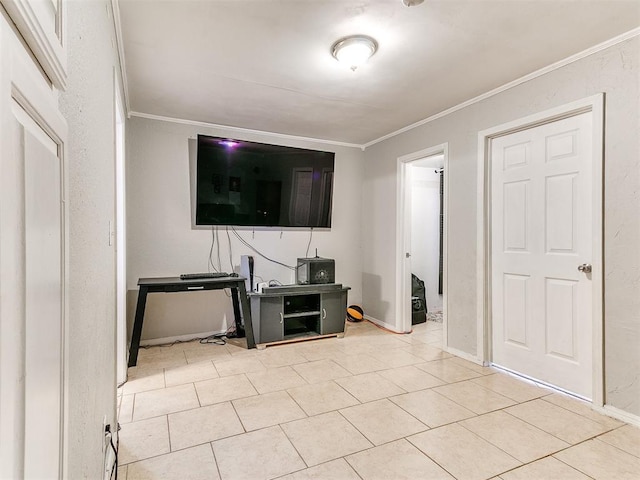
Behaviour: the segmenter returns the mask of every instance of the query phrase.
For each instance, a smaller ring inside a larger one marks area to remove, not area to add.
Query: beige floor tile
[[[481,376],[481,374],[452,362],[452,358],[446,358],[448,359],[431,361],[425,363],[417,364],[416,367],[439,378],[445,382],[450,383],[467,380]]]
[[[323,383],[306,385],[286,390],[291,396],[309,416],[314,416],[358,404],[358,400],[333,381]]]
[[[212,443],[215,456],[222,480],[267,480],[303,469],[307,467],[279,426],[275,426],[216,441]]]
[[[270,347],[263,351],[258,352],[256,356],[267,368],[274,368],[293,365],[301,363],[307,362],[307,359],[296,351],[294,346],[290,346],[284,345]]]
[[[326,359],[333,359],[335,356],[344,355],[344,351],[342,345],[338,344],[338,340],[330,338],[320,339],[313,341],[302,342],[297,346],[296,351],[299,354],[303,356],[309,361],[314,361]]]
[[[147,369],[159,369],[173,367],[187,364],[184,352],[178,348],[164,347],[151,347],[148,349],[140,349],[137,363],[140,368]]]
[[[231,376],[194,383],[201,406],[214,404],[259,394],[244,374]]]
[[[585,475],[562,462],[552,457],[547,457],[542,459],[515,469],[506,473],[500,474],[500,479],[505,480],[590,480],[590,477]]]
[[[377,401],[355,406],[340,410],[342,415],[375,445],[379,445],[427,430],[429,427],[419,421],[413,416],[387,399],[383,399]]]
[[[219,377],[218,373],[211,361],[203,362],[165,369],[165,382],[167,387],[195,382]]]
[[[193,384],[187,384],[146,392],[139,393],[135,395],[135,399],[133,415],[134,421],[199,407],[200,405]]]
[[[324,414],[284,424],[282,428],[308,466],[313,466],[372,447],[372,444],[341,415],[337,411]]]
[[[319,383],[351,375],[351,373],[330,359],[325,359],[294,365],[292,368],[309,383]]]
[[[459,425],[452,424],[415,435],[407,439],[458,480],[483,480],[502,473],[521,465],[521,463],[498,448]]]
[[[372,353],[371,356],[383,363],[388,368],[394,368],[421,363],[425,360],[399,348],[389,349],[384,348]]]
[[[416,391],[434,387],[444,385],[444,382],[436,377],[419,369],[414,366],[407,366],[378,372],[379,374],[398,386],[408,392]]]
[[[626,425],[598,437],[598,440],[605,442],[635,456],[640,457],[640,428],[629,425]]]
[[[277,391],[284,390],[298,386],[308,384],[291,366],[285,366],[277,368],[270,368],[264,371],[247,373],[246,375],[258,392],[262,394]]]
[[[125,466],[119,466],[117,469],[117,478],[120,480],[127,480],[128,465],[123,465]]]
[[[165,380],[163,370],[156,370],[152,373],[145,376],[133,377],[129,373],[129,378],[125,384],[121,388],[121,390],[124,395],[165,388]]]
[[[174,451],[239,434],[245,432],[231,403],[225,402],[168,415],[171,450]]]
[[[510,407],[505,410],[505,411],[557,437],[566,442],[573,444],[586,440],[609,430],[604,426],[563,408],[554,405],[541,399],[531,401]]]
[[[466,381],[434,388],[436,392],[447,397],[451,400],[476,413],[481,414],[507,407],[517,403],[511,399],[487,389],[470,381]]]
[[[185,350],[186,362],[190,364],[203,362],[208,360],[213,361],[232,358],[232,357],[228,350],[224,346],[216,345],[202,345],[201,348],[196,348],[189,350]]]
[[[558,459],[591,477],[597,480],[637,480],[640,476],[640,459],[613,446],[596,439],[585,442],[553,455]]]
[[[307,417],[304,412],[285,390],[261,395],[234,400],[233,405],[246,431],[251,431]]]
[[[472,379],[472,382],[477,384],[518,402],[524,402],[538,398],[549,394],[552,392],[545,388],[539,387],[532,383],[503,373],[496,373]]]
[[[122,424],[131,422],[133,420],[134,394],[128,395],[123,395],[120,400],[120,404],[118,418],[118,422]]]
[[[488,441],[523,463],[528,463],[546,456],[570,446],[569,444],[525,422],[502,411],[497,411],[460,422],[460,424],[482,438]]]
[[[362,480],[358,475],[344,459],[339,459],[328,462],[290,474],[280,478],[279,480],[327,480],[331,479],[338,480]]]
[[[368,373],[385,369],[387,367],[380,361],[367,354],[356,355],[348,354],[334,356],[333,360],[352,374],[357,375],[357,374]]]
[[[334,380],[337,383],[359,400],[361,402],[367,402],[405,393],[405,391],[377,373],[373,372]]]
[[[432,428],[455,422],[475,416],[475,413],[465,408],[432,390],[424,390],[390,398],[390,400]]]
[[[198,446],[134,463],[128,466],[128,475],[125,480],[216,480],[220,478],[210,444]]]
[[[170,446],[167,420],[166,416],[158,417],[122,425],[119,434],[119,438],[120,444],[118,452],[118,460],[120,465],[124,465],[129,463],[148,458],[168,453],[170,452]]]
[[[583,416],[610,429],[616,428],[624,425],[624,423],[608,416],[599,413],[593,410],[590,403],[587,402],[562,393],[555,393],[544,397],[544,400]]]
[[[214,360],[214,364],[220,377],[235,375],[244,373],[265,371],[267,369],[260,360],[254,357],[243,357],[241,358],[235,358],[220,360]]]
[[[363,480],[414,480],[418,479],[441,480],[454,480],[449,474],[409,442],[402,439],[345,457],[349,463],[358,473]]]
[[[452,355],[444,351],[439,348],[423,343],[416,343],[401,349],[415,356],[420,357],[423,361],[427,361],[440,360],[452,357]]]

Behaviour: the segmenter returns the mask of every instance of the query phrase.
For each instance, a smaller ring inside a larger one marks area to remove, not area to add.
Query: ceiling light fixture
[[[408,7],[416,6],[422,4],[424,0],[402,0],[403,4]]]
[[[334,43],[332,47],[332,54],[339,62],[347,65],[354,71],[361,65],[365,63],[377,50],[378,46],[377,42],[372,37],[361,35],[353,35],[341,39]]]

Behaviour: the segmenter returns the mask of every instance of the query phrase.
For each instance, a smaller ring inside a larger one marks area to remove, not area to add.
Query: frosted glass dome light
[[[365,63],[377,50],[377,43],[373,38],[366,36],[356,35],[354,36],[346,37],[339,40],[332,46],[332,54],[339,62],[349,66],[352,70],[356,70],[359,66]]]

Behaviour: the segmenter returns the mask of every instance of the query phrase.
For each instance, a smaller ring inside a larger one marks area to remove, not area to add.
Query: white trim
[[[396,235],[396,330],[404,332],[410,332],[412,328],[411,319],[411,305],[410,284],[407,286],[407,278],[410,278],[410,272],[405,271],[406,262],[405,258],[407,239],[407,225],[405,224],[407,195],[411,191],[407,186],[408,167],[410,163],[424,158],[441,154],[443,155],[445,176],[444,189],[443,260],[443,336],[442,342],[444,347],[448,346],[447,323],[448,302],[447,293],[448,270],[447,251],[447,234],[448,224],[447,220],[448,204],[448,168],[449,164],[448,143],[444,143],[399,157],[397,161],[397,190]]]
[[[443,351],[450,354],[463,359],[480,366],[488,366],[483,362],[477,358],[473,355],[458,349],[451,347],[443,345]]]
[[[604,406],[598,406],[592,405],[593,410],[599,413],[616,419],[622,421],[640,428],[640,416],[632,414],[626,411],[618,409],[618,408],[606,405]]]
[[[42,16],[36,10],[40,8],[37,3],[27,0],[3,0],[2,3],[28,45],[37,59],[40,65],[55,87],[61,90],[65,90],[67,77],[66,62],[66,57],[61,38],[62,32],[58,38],[56,31],[46,31],[40,20]]]
[[[401,334],[406,332],[398,330],[396,326],[388,323],[377,318],[366,315],[364,320],[367,320],[374,324],[379,326],[394,333]]]
[[[126,65],[121,23],[121,19],[118,1],[116,0],[111,0],[111,4],[117,49],[119,60],[119,70],[121,82],[121,86],[124,98],[125,113],[128,119],[131,115],[131,111],[129,99],[128,81],[126,71]]]
[[[263,135],[276,138],[298,141],[306,141],[335,146],[364,149],[362,145],[323,139],[299,136],[280,133],[243,128],[190,120],[143,113],[134,111],[129,112],[130,117],[135,117],[180,124],[202,127],[227,130],[244,134],[250,134]]]
[[[547,66],[519,78],[471,99],[454,106],[441,112],[373,140],[362,145],[363,150],[378,143],[443,117],[515,87],[529,81],[575,62],[623,42],[636,36],[640,35],[640,26],[620,35]]]
[[[592,404],[600,407],[605,403],[604,392],[604,359],[603,334],[604,322],[603,299],[603,217],[603,148],[604,126],[604,93],[595,95],[478,132],[478,168],[477,217],[477,314],[477,358],[485,363],[491,363],[491,353],[490,342],[491,336],[490,259],[490,191],[489,144],[491,139],[587,112],[592,112],[593,170],[593,207],[592,231],[594,232],[592,265],[595,272],[592,277],[593,301],[592,305],[593,323],[592,333],[593,345],[592,359],[593,371]]]

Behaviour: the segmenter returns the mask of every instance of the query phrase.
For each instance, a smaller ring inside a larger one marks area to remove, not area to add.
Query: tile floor
[[[440,350],[442,323],[429,322],[416,326],[411,335],[393,335],[367,322],[348,323],[345,339],[330,338],[249,351],[234,345],[205,345],[193,342],[140,350],[138,366],[129,370],[129,381],[119,389],[120,465],[118,476],[121,480],[154,479],[288,479],[358,479],[365,480],[436,479],[481,480],[640,479],[640,429],[591,411],[587,404],[500,372],[476,365]]]

